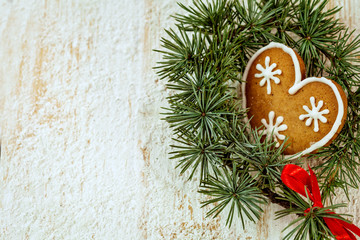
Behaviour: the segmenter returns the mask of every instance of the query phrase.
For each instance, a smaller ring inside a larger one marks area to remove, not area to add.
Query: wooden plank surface
[[[0,170],[0,239],[244,239],[249,240],[279,239],[282,235],[281,230],[290,219],[274,220],[274,212],[280,208],[271,204],[265,208],[265,212],[258,224],[246,222],[246,231],[238,223],[228,229],[223,215],[215,219],[205,218],[207,209],[200,209],[201,196],[197,192],[197,181],[187,182],[174,168],[177,163],[168,160],[170,133],[167,124],[159,120],[160,107],[166,106],[165,98],[168,94],[164,83],[158,80],[152,68],[161,57],[151,50],[159,46],[164,27],[174,24],[169,16],[180,10],[173,0],[106,0],[102,1],[90,0],[77,1],[73,0],[35,0],[27,1],[5,0],[0,2],[0,76],[1,90],[0,99],[2,144]],[[339,15],[347,25],[359,28],[360,1],[355,0],[332,0],[328,6],[345,6]],[[350,204],[347,212],[353,214],[359,224],[358,191],[352,191]],[[345,197],[337,197],[341,201],[346,201]]]

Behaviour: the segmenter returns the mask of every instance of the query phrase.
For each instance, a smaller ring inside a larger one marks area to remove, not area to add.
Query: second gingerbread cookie
[[[243,91],[243,107],[249,109],[248,114],[252,128],[261,128],[259,133],[272,138],[278,147],[287,136],[289,145],[284,154],[292,155],[298,153],[305,155],[312,152],[321,147],[329,145],[334,138],[338,135],[344,124],[347,112],[347,99],[345,94],[341,87],[333,81],[322,77],[315,77],[305,78],[305,65],[299,55],[292,49],[280,43],[270,43],[269,45],[256,52],[249,61],[243,76],[242,93]]]

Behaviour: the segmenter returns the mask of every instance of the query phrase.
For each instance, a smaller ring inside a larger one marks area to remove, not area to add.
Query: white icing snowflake
[[[309,114],[303,114],[299,116],[300,121],[301,120],[305,120],[303,119],[308,118],[305,123],[306,126],[310,126],[312,122],[313,119],[314,121],[314,132],[318,132],[319,130],[319,126],[318,121],[319,119],[322,123],[326,123],[327,121],[327,119],[323,116],[321,115],[325,114],[329,114],[330,111],[327,109],[320,111],[318,111],[322,108],[323,104],[323,102],[324,101],[320,100],[317,107],[315,104],[315,99],[314,97],[310,97],[310,101],[312,109],[311,110],[305,105],[304,104],[303,109]]]
[[[275,125],[274,126],[274,121],[275,115],[274,111],[270,111],[269,114],[269,123],[268,125],[265,119],[260,120],[265,127],[265,129],[258,132],[260,133],[258,134],[265,135],[270,138],[274,136],[274,140],[276,143],[276,147],[280,147],[278,146],[280,145],[278,139],[280,140],[284,140],[285,139],[285,135],[279,133],[279,132],[287,130],[287,128],[288,128],[286,124],[281,124],[284,120],[285,119],[281,116],[278,117],[277,116]]]
[[[280,79],[279,78],[274,76],[275,75],[281,75],[282,73],[283,72],[279,69],[273,71],[274,69],[277,65],[276,63],[271,64],[271,67],[270,64],[270,57],[268,56],[266,56],[265,61],[265,68],[260,64],[258,64],[256,65],[256,69],[260,71],[262,73],[256,73],[254,77],[259,78],[263,77],[264,78],[260,81],[260,85],[261,87],[265,85],[266,82],[267,84],[267,94],[271,94],[271,85],[270,80],[272,80],[276,83],[274,84],[278,84],[280,83]]]

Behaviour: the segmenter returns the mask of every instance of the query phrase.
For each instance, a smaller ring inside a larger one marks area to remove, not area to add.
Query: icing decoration
[[[271,94],[271,85],[270,80],[272,80],[276,83],[274,84],[278,84],[280,83],[280,79],[279,78],[274,76],[275,75],[281,75],[282,71],[279,69],[272,71],[276,68],[277,64],[275,63],[274,63],[270,65],[270,57],[268,56],[266,56],[265,61],[265,69],[261,64],[257,64],[256,67],[256,69],[260,71],[262,73],[256,73],[254,77],[259,78],[263,77],[264,78],[260,81],[260,85],[261,87],[265,85],[266,82],[267,84],[267,94]]]
[[[285,119],[281,116],[277,117],[276,120],[275,124],[274,126],[274,121],[275,115],[274,111],[270,111],[269,114],[269,123],[268,125],[265,119],[262,119],[261,121],[265,127],[265,129],[259,131],[259,134],[264,135],[265,135],[270,138],[273,137],[274,137],[274,141],[276,142],[276,147],[278,148],[280,145],[277,139],[282,140],[286,139],[285,138],[285,135],[279,133],[280,131],[284,131],[288,128],[286,124],[281,124],[284,120]]]
[[[345,112],[344,107],[343,101],[339,92],[339,91],[336,86],[333,82],[325,78],[310,77],[303,80],[295,83],[289,90],[289,94],[293,95],[294,94],[300,89],[304,86],[310,83],[315,82],[320,82],[326,84],[331,87],[336,97],[338,104],[338,113],[335,121],[330,131],[319,141],[313,144],[308,148],[304,150],[301,154],[302,155],[309,153],[323,146],[329,141],[331,140],[333,136],[334,136],[341,125],[341,122]],[[298,65],[299,63],[296,57]]]
[[[309,83],[318,82],[328,85],[333,91],[337,100],[338,104],[338,111],[336,119],[330,131],[321,139],[313,144],[308,148],[302,151],[300,155],[305,155],[312,152],[317,149],[323,146],[332,139],[341,125],[341,122],[345,112],[344,108],[344,104],[339,91],[336,86],[332,81],[322,77],[310,77],[303,80],[301,75],[300,64],[296,54],[294,50],[280,43],[273,42],[268,45],[257,51],[250,59],[243,74],[242,91],[242,95],[245,96],[246,80],[251,66],[254,61],[260,54],[266,50],[274,48],[280,48],[285,52],[289,54],[292,59],[294,64],[295,74],[295,81],[293,86],[288,91],[290,95],[293,95],[303,87]],[[246,97],[243,97],[243,108],[246,108]],[[295,158],[300,156],[299,154],[294,154],[291,158]],[[248,122],[248,118],[244,120]]]
[[[304,104],[303,108],[307,113],[308,114],[303,114],[299,116],[300,121],[301,120],[305,120],[303,119],[308,118],[305,123],[306,126],[310,126],[313,120],[314,120],[314,132],[318,132],[319,130],[319,126],[318,121],[319,119],[322,123],[326,123],[327,121],[327,119],[322,115],[325,114],[329,114],[330,111],[327,109],[320,111],[318,111],[322,108],[323,104],[323,102],[324,101],[320,100],[317,107],[315,104],[315,99],[312,95],[312,97],[310,97],[310,101],[312,109],[311,110],[305,105]]]

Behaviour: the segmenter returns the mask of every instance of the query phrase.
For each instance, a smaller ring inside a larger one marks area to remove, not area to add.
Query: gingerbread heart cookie
[[[299,55],[292,49],[280,43],[270,43],[269,45],[259,50],[251,57],[243,75],[242,94],[243,92],[243,107],[249,109],[248,114],[252,128],[261,128],[259,133],[272,138],[276,143],[277,148],[288,137],[289,147],[285,150],[285,154],[292,155],[296,154],[303,155],[313,152],[320,147],[329,145],[334,138],[338,135],[344,124],[347,112],[347,99],[345,94],[341,87],[334,81],[321,77],[313,77],[305,78],[305,66],[303,61]]]

